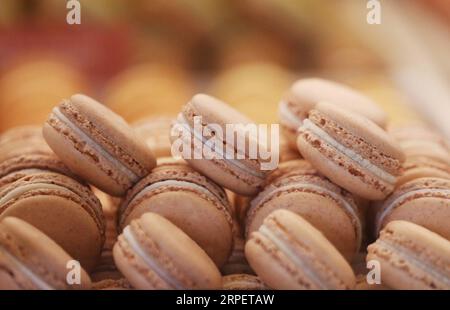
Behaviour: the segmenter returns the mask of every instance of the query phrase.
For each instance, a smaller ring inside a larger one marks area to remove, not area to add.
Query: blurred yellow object
[[[239,66],[226,70],[219,74],[213,81],[210,87],[211,94],[232,105],[258,123],[278,123],[278,119],[277,112],[278,104],[283,94],[290,85],[294,79],[290,72],[277,65],[266,63],[253,63]]]
[[[238,27],[230,31],[226,28],[224,35],[218,36],[219,64],[221,68],[227,68],[251,62],[272,62],[287,67],[298,66],[299,62],[305,60],[301,57],[297,57],[299,51],[293,48],[284,40],[267,32],[257,30],[253,30],[243,27]]]
[[[81,73],[67,63],[52,57],[47,58],[35,57],[21,61],[3,74],[0,79],[0,132],[15,126],[32,124],[40,126],[46,119],[50,113],[52,108],[59,103],[62,99],[70,96],[75,93],[86,91],[86,84]]]
[[[191,98],[194,93],[194,88],[191,83],[190,76],[184,71],[176,67],[159,64],[143,64],[128,69],[111,80],[106,87],[104,95],[104,103],[127,120],[131,122],[141,119],[148,116],[162,114],[175,114],[179,112],[182,106]]]
[[[398,90],[395,87],[387,78],[380,75],[369,75],[348,81],[350,85],[363,92],[374,100],[385,110],[389,117],[391,125],[402,125],[414,123],[423,123],[424,121],[411,105],[409,105],[406,97]]]

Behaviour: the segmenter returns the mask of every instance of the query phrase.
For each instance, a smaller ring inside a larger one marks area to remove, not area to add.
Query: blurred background
[[[368,1],[286,0],[81,0],[81,25],[67,25],[66,0],[0,0],[0,132],[17,125],[43,123],[54,104],[74,93],[81,92],[96,98],[132,122],[151,115],[174,115],[195,92],[206,92],[230,103],[258,122],[277,122],[277,105],[280,98],[294,80],[303,77],[323,77],[346,83],[374,98],[390,115],[393,123],[428,122],[450,138],[450,40],[450,0],[381,1],[381,25],[369,25],[366,20]]]

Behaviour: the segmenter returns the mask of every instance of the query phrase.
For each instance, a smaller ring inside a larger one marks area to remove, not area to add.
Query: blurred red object
[[[89,25],[88,26],[76,25],[71,26],[63,24],[57,26],[28,24],[16,25],[18,26],[0,29],[0,70],[9,67],[17,57],[32,56],[36,54],[54,54],[59,57],[63,57],[87,75],[94,81],[102,81],[118,72],[128,65],[132,53],[130,39],[130,32],[127,27],[120,25],[109,27]]]

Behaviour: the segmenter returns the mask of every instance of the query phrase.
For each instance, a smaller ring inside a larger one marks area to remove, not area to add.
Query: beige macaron
[[[450,241],[416,224],[404,221],[392,221],[381,231],[380,236],[377,241],[368,247],[367,261],[378,261],[381,274],[381,282],[382,284],[395,289],[414,289],[418,290],[429,289],[439,289],[450,290]]]
[[[253,232],[246,244],[245,251],[248,261],[259,277],[270,287],[274,289],[352,289],[355,285],[355,277],[351,268],[344,258],[322,234],[299,215],[287,210],[277,210],[270,214],[264,221],[257,231]]]
[[[222,281],[220,273],[215,264],[199,246],[183,232],[168,220],[154,213],[146,213],[139,219],[132,221],[123,231],[113,249],[114,259],[119,269],[136,289],[217,289],[221,287]]]

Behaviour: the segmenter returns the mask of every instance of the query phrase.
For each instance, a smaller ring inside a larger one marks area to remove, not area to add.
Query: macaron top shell
[[[69,271],[66,264],[73,259],[61,248],[53,241],[44,234],[29,224],[17,218],[9,217],[4,219],[0,223],[0,269],[6,268],[6,270],[10,269],[10,274],[17,284],[19,288],[24,289],[89,289],[91,285],[90,279],[87,273],[81,268],[80,280],[80,284],[68,284],[66,278]]]
[[[341,255],[320,232],[300,216],[290,211],[281,209],[273,212],[265,219],[263,225],[251,235],[245,249],[247,258],[252,266],[265,283],[274,288],[294,288],[327,289],[346,289],[353,288],[355,284],[355,279],[352,269]],[[268,262],[279,265],[283,274],[271,270]],[[286,275],[292,278],[287,282]]]
[[[132,285],[138,288],[149,288],[198,289],[219,288],[221,284],[221,275],[213,262],[201,248],[181,230],[163,217],[153,213],[146,213],[140,219],[132,221],[130,225],[125,228],[114,249],[114,257],[119,268],[128,279]],[[120,251],[128,251],[135,254],[122,256]],[[148,282],[142,286],[142,281]],[[123,261],[129,259],[129,262]]]
[[[300,118],[305,118],[309,110],[313,108],[318,102],[327,101],[364,116],[371,120],[382,128],[386,127],[387,119],[387,115],[376,103],[361,93],[345,85],[317,78],[309,78],[297,81],[292,86],[286,97],[285,101],[289,103],[297,109],[297,113]]]
[[[156,163],[153,154],[147,146],[126,123],[123,119],[98,102],[84,95],[74,95],[68,100],[64,100],[59,106],[55,107],[43,130],[44,136],[47,142],[53,150],[70,169],[101,189],[113,195],[120,195],[140,179],[149,173]]]

